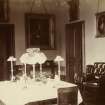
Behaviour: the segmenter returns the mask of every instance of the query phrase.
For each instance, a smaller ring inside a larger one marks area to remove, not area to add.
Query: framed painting
[[[41,49],[55,49],[55,17],[54,15],[46,14],[38,14],[26,13],[25,16],[25,30],[26,34],[25,32],[26,36],[26,48],[33,47],[37,47]]]
[[[0,22],[8,22],[9,20],[9,1],[7,0],[0,0]]]
[[[97,34],[96,32],[96,37],[105,37],[105,12],[99,12],[101,13],[97,13],[96,16],[96,30]]]

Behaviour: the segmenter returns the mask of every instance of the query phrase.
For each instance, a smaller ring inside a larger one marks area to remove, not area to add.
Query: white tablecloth
[[[1,100],[7,105],[25,105],[26,103],[38,101],[50,99],[57,98],[57,89],[63,87],[72,87],[77,85],[73,84],[62,81],[49,80],[46,84],[44,84],[41,82],[31,82],[33,81],[26,83],[28,84],[26,89],[26,87],[24,87],[24,84],[20,82],[14,82],[6,81],[0,82],[0,100]],[[81,103],[82,101],[81,95],[79,91],[78,92],[78,103]]]

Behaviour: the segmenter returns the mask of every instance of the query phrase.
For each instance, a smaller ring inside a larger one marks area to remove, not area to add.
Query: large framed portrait
[[[97,13],[96,16],[96,28],[97,34],[96,32],[96,37],[105,37],[105,12],[99,12],[101,13]]]
[[[30,13],[26,13],[25,16],[25,26],[26,42],[26,48],[33,47],[37,47],[41,49],[55,49],[55,17],[54,15],[46,14],[38,14]]]
[[[9,20],[9,0],[0,0],[0,22],[8,22]]]

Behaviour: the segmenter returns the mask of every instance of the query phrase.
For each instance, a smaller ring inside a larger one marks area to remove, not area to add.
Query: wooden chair
[[[59,88],[58,90],[58,94],[57,105],[77,105],[78,100],[77,102],[78,99],[77,97],[78,93],[78,89],[77,86],[75,87]]]

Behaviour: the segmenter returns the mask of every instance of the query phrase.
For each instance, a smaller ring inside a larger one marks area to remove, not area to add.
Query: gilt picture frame
[[[37,47],[41,49],[47,50],[51,49],[55,49],[55,16],[50,14],[40,14],[30,13],[26,13],[25,16],[25,28],[26,44],[26,48],[33,47]]]
[[[96,14],[96,38],[101,38],[105,37],[105,12],[100,12]]]
[[[1,24],[3,22],[8,22],[9,20],[9,0],[0,0],[0,20]]]

